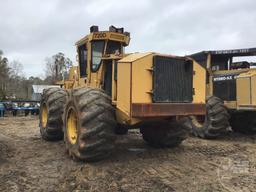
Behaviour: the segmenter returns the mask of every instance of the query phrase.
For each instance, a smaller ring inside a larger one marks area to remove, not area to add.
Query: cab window
[[[80,77],[86,77],[87,75],[86,70],[87,72],[87,50],[86,45],[83,45],[78,48],[79,54],[79,65]]]
[[[220,70],[227,70],[228,68],[228,62],[229,58],[224,56],[219,56],[219,55],[217,56],[212,56],[211,67],[213,71]]]
[[[102,56],[103,55],[104,47],[104,41],[93,41],[91,45],[92,47],[92,71],[97,71],[100,65]]]
[[[115,54],[116,52],[121,53],[121,43],[116,41],[108,41],[107,47],[106,50],[106,54]]]

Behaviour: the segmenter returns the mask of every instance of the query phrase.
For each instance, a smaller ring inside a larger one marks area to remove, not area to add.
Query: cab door
[[[89,78],[89,82],[88,82],[90,87],[99,88],[101,88],[102,84],[103,77],[102,76],[102,71],[103,65],[102,57],[104,53],[105,49],[105,41],[103,40],[93,40],[95,41],[91,41],[91,45],[90,47],[88,64]]]

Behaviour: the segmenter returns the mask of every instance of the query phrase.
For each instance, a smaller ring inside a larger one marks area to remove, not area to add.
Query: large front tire
[[[222,134],[222,133],[227,131],[229,127],[229,117],[230,117],[226,107],[224,105],[223,101],[217,97],[214,96],[210,96],[212,97],[207,98],[206,105],[206,115],[200,122],[197,117],[194,116],[190,117],[190,121],[192,129],[192,132],[195,136],[206,139],[212,139],[216,138]]]
[[[188,134],[188,130],[179,122],[175,121],[162,121],[158,122],[151,122],[146,124],[141,127],[140,131],[143,137],[143,138],[150,146],[159,148],[160,147],[166,148],[167,147],[175,147],[182,143],[182,141],[186,139]]]
[[[62,129],[63,127],[63,122],[62,118],[67,97],[67,92],[60,88],[53,88],[45,89],[43,92],[40,104],[40,112],[39,116],[40,122],[39,121],[40,132],[43,139],[49,141],[59,140],[63,139],[63,133]]]
[[[67,103],[65,110],[64,121],[64,138],[68,154],[73,158],[90,162],[100,160],[110,155],[114,147],[114,129],[116,125],[115,115],[115,111],[111,104],[111,98],[105,94],[102,90],[90,88],[80,88],[72,91]]]

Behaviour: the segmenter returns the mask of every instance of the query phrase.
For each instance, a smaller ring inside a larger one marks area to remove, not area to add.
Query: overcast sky
[[[131,38],[130,46],[126,48],[126,52],[138,52],[153,51],[157,52],[182,55],[192,53],[203,50],[216,49],[243,48],[256,47],[256,0],[250,0],[166,0],[96,0],[0,0],[0,49],[2,49],[10,61],[17,60],[23,64],[26,76],[44,75],[44,70],[45,58],[50,56],[58,52],[62,52],[69,57],[75,62],[75,50],[74,43],[79,39],[87,34],[91,25],[98,25],[101,30],[107,30],[109,25],[114,25],[118,27],[124,27],[126,31],[131,32]]]

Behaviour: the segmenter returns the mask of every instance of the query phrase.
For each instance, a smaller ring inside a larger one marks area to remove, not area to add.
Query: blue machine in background
[[[3,101],[5,102],[0,102],[0,116],[5,116],[3,115],[7,112],[11,112],[13,116],[17,116],[19,114],[24,114],[25,116],[29,115],[29,112],[32,115],[38,115],[39,113],[39,109],[40,105],[38,101]]]

